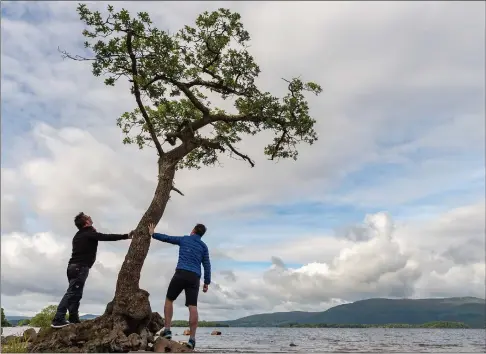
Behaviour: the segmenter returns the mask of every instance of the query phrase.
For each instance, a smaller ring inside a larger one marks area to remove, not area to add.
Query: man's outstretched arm
[[[130,239],[131,233],[129,234],[105,234],[97,232],[89,233],[89,237],[93,238],[99,241],[116,241]]]
[[[180,243],[183,237],[177,237],[171,236],[164,234],[156,233],[154,232],[155,228],[155,224],[151,223],[148,226],[148,230],[151,237],[155,239],[160,241],[177,245],[180,245]]]
[[[175,236],[171,236],[164,234],[157,233],[153,233],[152,235],[152,239],[153,238],[160,241],[176,245],[180,245],[180,244],[182,237]]]
[[[204,270],[204,283],[205,285],[209,285],[211,282],[211,266],[208,248],[206,246],[205,248],[202,263]]]

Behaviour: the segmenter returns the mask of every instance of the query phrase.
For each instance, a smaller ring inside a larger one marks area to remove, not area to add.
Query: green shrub
[[[20,320],[17,324],[17,326],[26,326],[30,325],[30,321],[32,320],[28,319],[22,319],[24,320]]]
[[[45,308],[39,313],[34,316],[30,321],[29,325],[33,327],[39,327],[43,328],[50,327],[52,321],[55,315],[57,310],[57,306],[55,305],[50,305]]]

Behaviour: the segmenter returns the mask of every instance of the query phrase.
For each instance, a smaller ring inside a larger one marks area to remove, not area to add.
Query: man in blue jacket
[[[162,336],[168,339],[172,338],[171,329],[171,322],[173,314],[173,303],[184,289],[186,300],[185,304],[189,310],[189,315],[190,337],[188,341],[189,348],[194,349],[196,344],[195,338],[198,321],[197,303],[200,284],[201,272],[201,263],[204,268],[204,281],[203,292],[206,293],[211,280],[211,268],[208,248],[205,243],[201,240],[206,231],[206,227],[202,224],[197,224],[194,228],[189,236],[176,237],[158,233],[154,233],[155,225],[151,223],[148,228],[150,234],[154,239],[179,246],[179,255],[175,273],[168,287],[164,308],[164,329]]]

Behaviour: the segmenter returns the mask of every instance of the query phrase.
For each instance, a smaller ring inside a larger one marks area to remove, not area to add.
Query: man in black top
[[[128,234],[104,234],[97,232],[93,225],[91,217],[81,212],[75,217],[74,222],[79,231],[75,235],[72,242],[72,255],[68,263],[67,272],[67,276],[69,284],[68,288],[58,306],[56,314],[52,322],[51,327],[56,328],[61,328],[72,323],[80,323],[78,310],[83,293],[84,286],[91,268],[95,262],[98,244],[98,241],[116,241],[132,238],[133,231]],[[69,321],[65,319],[67,311],[69,314]]]

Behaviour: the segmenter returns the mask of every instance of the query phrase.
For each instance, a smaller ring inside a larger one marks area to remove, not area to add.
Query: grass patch
[[[3,344],[1,350],[4,353],[26,353],[27,351],[27,347],[28,343],[23,341],[23,337],[17,337],[10,339],[7,344]]]

